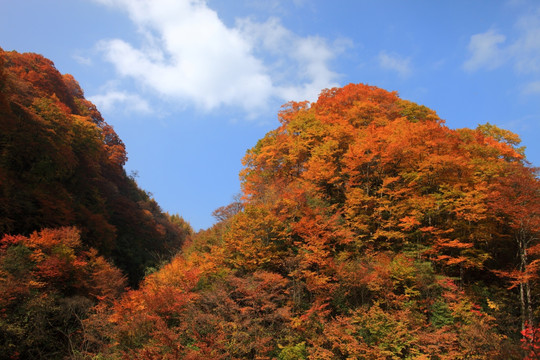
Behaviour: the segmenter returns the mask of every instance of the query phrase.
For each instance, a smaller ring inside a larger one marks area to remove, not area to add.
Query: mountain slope
[[[71,75],[61,75],[50,61],[37,54],[23,54],[1,51],[0,59],[0,233],[28,235],[37,229],[76,226],[80,229],[83,244],[96,248],[100,254],[112,259],[128,275],[131,285],[136,285],[144,275],[145,269],[170,256],[180,247],[190,229],[173,224],[146,192],[138,188],[134,180],[127,176],[122,166],[127,159],[124,145],[112,128],[103,119],[94,105],[84,98],[84,93]]]
[[[538,278],[540,214],[540,186],[535,170],[527,165],[516,135],[488,124],[472,129],[451,130],[431,109],[400,99],[397,95],[375,87],[351,84],[343,88],[324,90],[316,103],[289,103],[280,113],[281,125],[258,142],[244,157],[243,204],[232,204],[215,212],[221,221],[209,230],[199,233],[168,266],[146,278],[139,290],[131,291],[112,307],[106,327],[97,321],[93,325],[110,341],[101,343],[103,353],[133,359],[307,359],[458,359],[521,359],[520,330],[532,327],[538,316]]]

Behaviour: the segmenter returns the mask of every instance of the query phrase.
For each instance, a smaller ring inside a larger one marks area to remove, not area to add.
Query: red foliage
[[[521,340],[522,344],[522,348],[525,353],[524,360],[535,360],[540,359],[540,326],[534,327],[528,324],[527,323],[525,329],[520,333],[523,335],[523,339]]]

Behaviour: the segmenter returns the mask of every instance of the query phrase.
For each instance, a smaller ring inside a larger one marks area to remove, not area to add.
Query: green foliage
[[[307,351],[305,342],[301,342],[293,345],[284,346],[280,346],[281,350],[278,356],[278,360],[300,360],[307,359]]]
[[[486,136],[492,137],[499,142],[503,142],[511,146],[520,154],[524,156],[525,146],[519,147],[517,146],[522,142],[519,136],[507,130],[498,127],[489,123],[478,125],[477,130]]]
[[[445,326],[450,325],[454,323],[454,319],[450,310],[447,304],[444,301],[438,300],[432,304],[430,314],[430,321],[432,325],[438,328]]]
[[[32,251],[22,244],[19,244],[8,248],[5,255],[2,259],[0,266],[2,270],[7,272],[10,275],[14,277],[22,278],[28,274],[30,270],[34,267],[34,264],[30,257]]]

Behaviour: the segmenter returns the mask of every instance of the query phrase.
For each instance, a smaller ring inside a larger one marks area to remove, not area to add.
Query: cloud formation
[[[103,94],[87,97],[93,103],[101,110],[107,112],[113,111],[116,108],[120,108],[134,112],[143,113],[151,113],[152,111],[148,103],[138,95],[122,91],[110,90]]]
[[[526,95],[535,94],[540,94],[540,81],[534,81],[525,85],[522,90],[522,93]]]
[[[276,18],[272,18],[263,23],[254,22],[249,19],[241,19],[237,21],[236,27],[240,32],[258,58],[267,58],[268,72],[272,75],[274,95],[283,100],[315,100],[320,91],[325,88],[339,86],[335,81],[338,75],[329,68],[329,62],[348,45],[339,43],[329,46],[325,39],[316,36],[302,37],[296,35],[281,25],[280,21]]]
[[[412,70],[410,62],[410,58],[404,58],[394,54],[389,54],[383,51],[379,53],[378,59],[380,67],[384,69],[391,70],[397,72],[400,77],[404,78],[410,76]]]
[[[463,64],[464,69],[468,71],[474,71],[483,68],[491,70],[496,68],[503,64],[507,55],[505,51],[498,46],[506,41],[506,36],[497,33],[493,30],[486,31],[488,32],[472,35],[468,47],[469,52],[471,55],[469,59]]]
[[[91,58],[83,56],[78,54],[74,54],[72,57],[77,63],[87,66],[92,65],[92,61]]]
[[[489,70],[493,70],[507,64],[512,65],[517,73],[523,74],[540,73],[540,7],[526,15],[521,17],[515,25],[516,31],[516,36],[510,37],[499,33],[495,30],[491,29],[483,33],[472,35],[468,47],[470,57],[464,62],[463,67],[466,71]]]
[[[314,37],[301,37],[286,29],[277,18],[260,23],[247,19],[238,20],[234,27],[227,27],[203,0],[95,0],[105,5],[118,8],[126,12],[141,33],[141,45],[137,46],[121,39],[102,40],[98,45],[106,60],[112,63],[120,76],[134,79],[143,88],[153,90],[166,99],[194,105],[202,110],[210,110],[223,106],[239,107],[250,113],[265,108],[270,100],[314,100],[322,88],[337,86],[337,74],[331,70],[329,65],[339,48],[327,43],[325,39]]]

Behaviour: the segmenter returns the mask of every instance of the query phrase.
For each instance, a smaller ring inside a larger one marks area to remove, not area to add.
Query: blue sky
[[[60,72],[72,74],[126,144],[129,158],[127,172],[137,172],[139,186],[151,193],[165,211],[181,214],[196,229],[209,227],[213,223],[212,210],[231,202],[239,190],[238,174],[245,151],[278,124],[277,113],[281,105],[290,100],[315,100],[321,89],[353,83],[365,83],[398,92],[402,98],[431,107],[452,128],[471,127],[488,122],[510,130],[521,136],[529,161],[540,166],[540,2],[533,0],[456,0],[452,1],[412,0],[343,0],[339,1],[275,0],[0,0],[0,46],[5,50],[40,53],[53,61]]]

